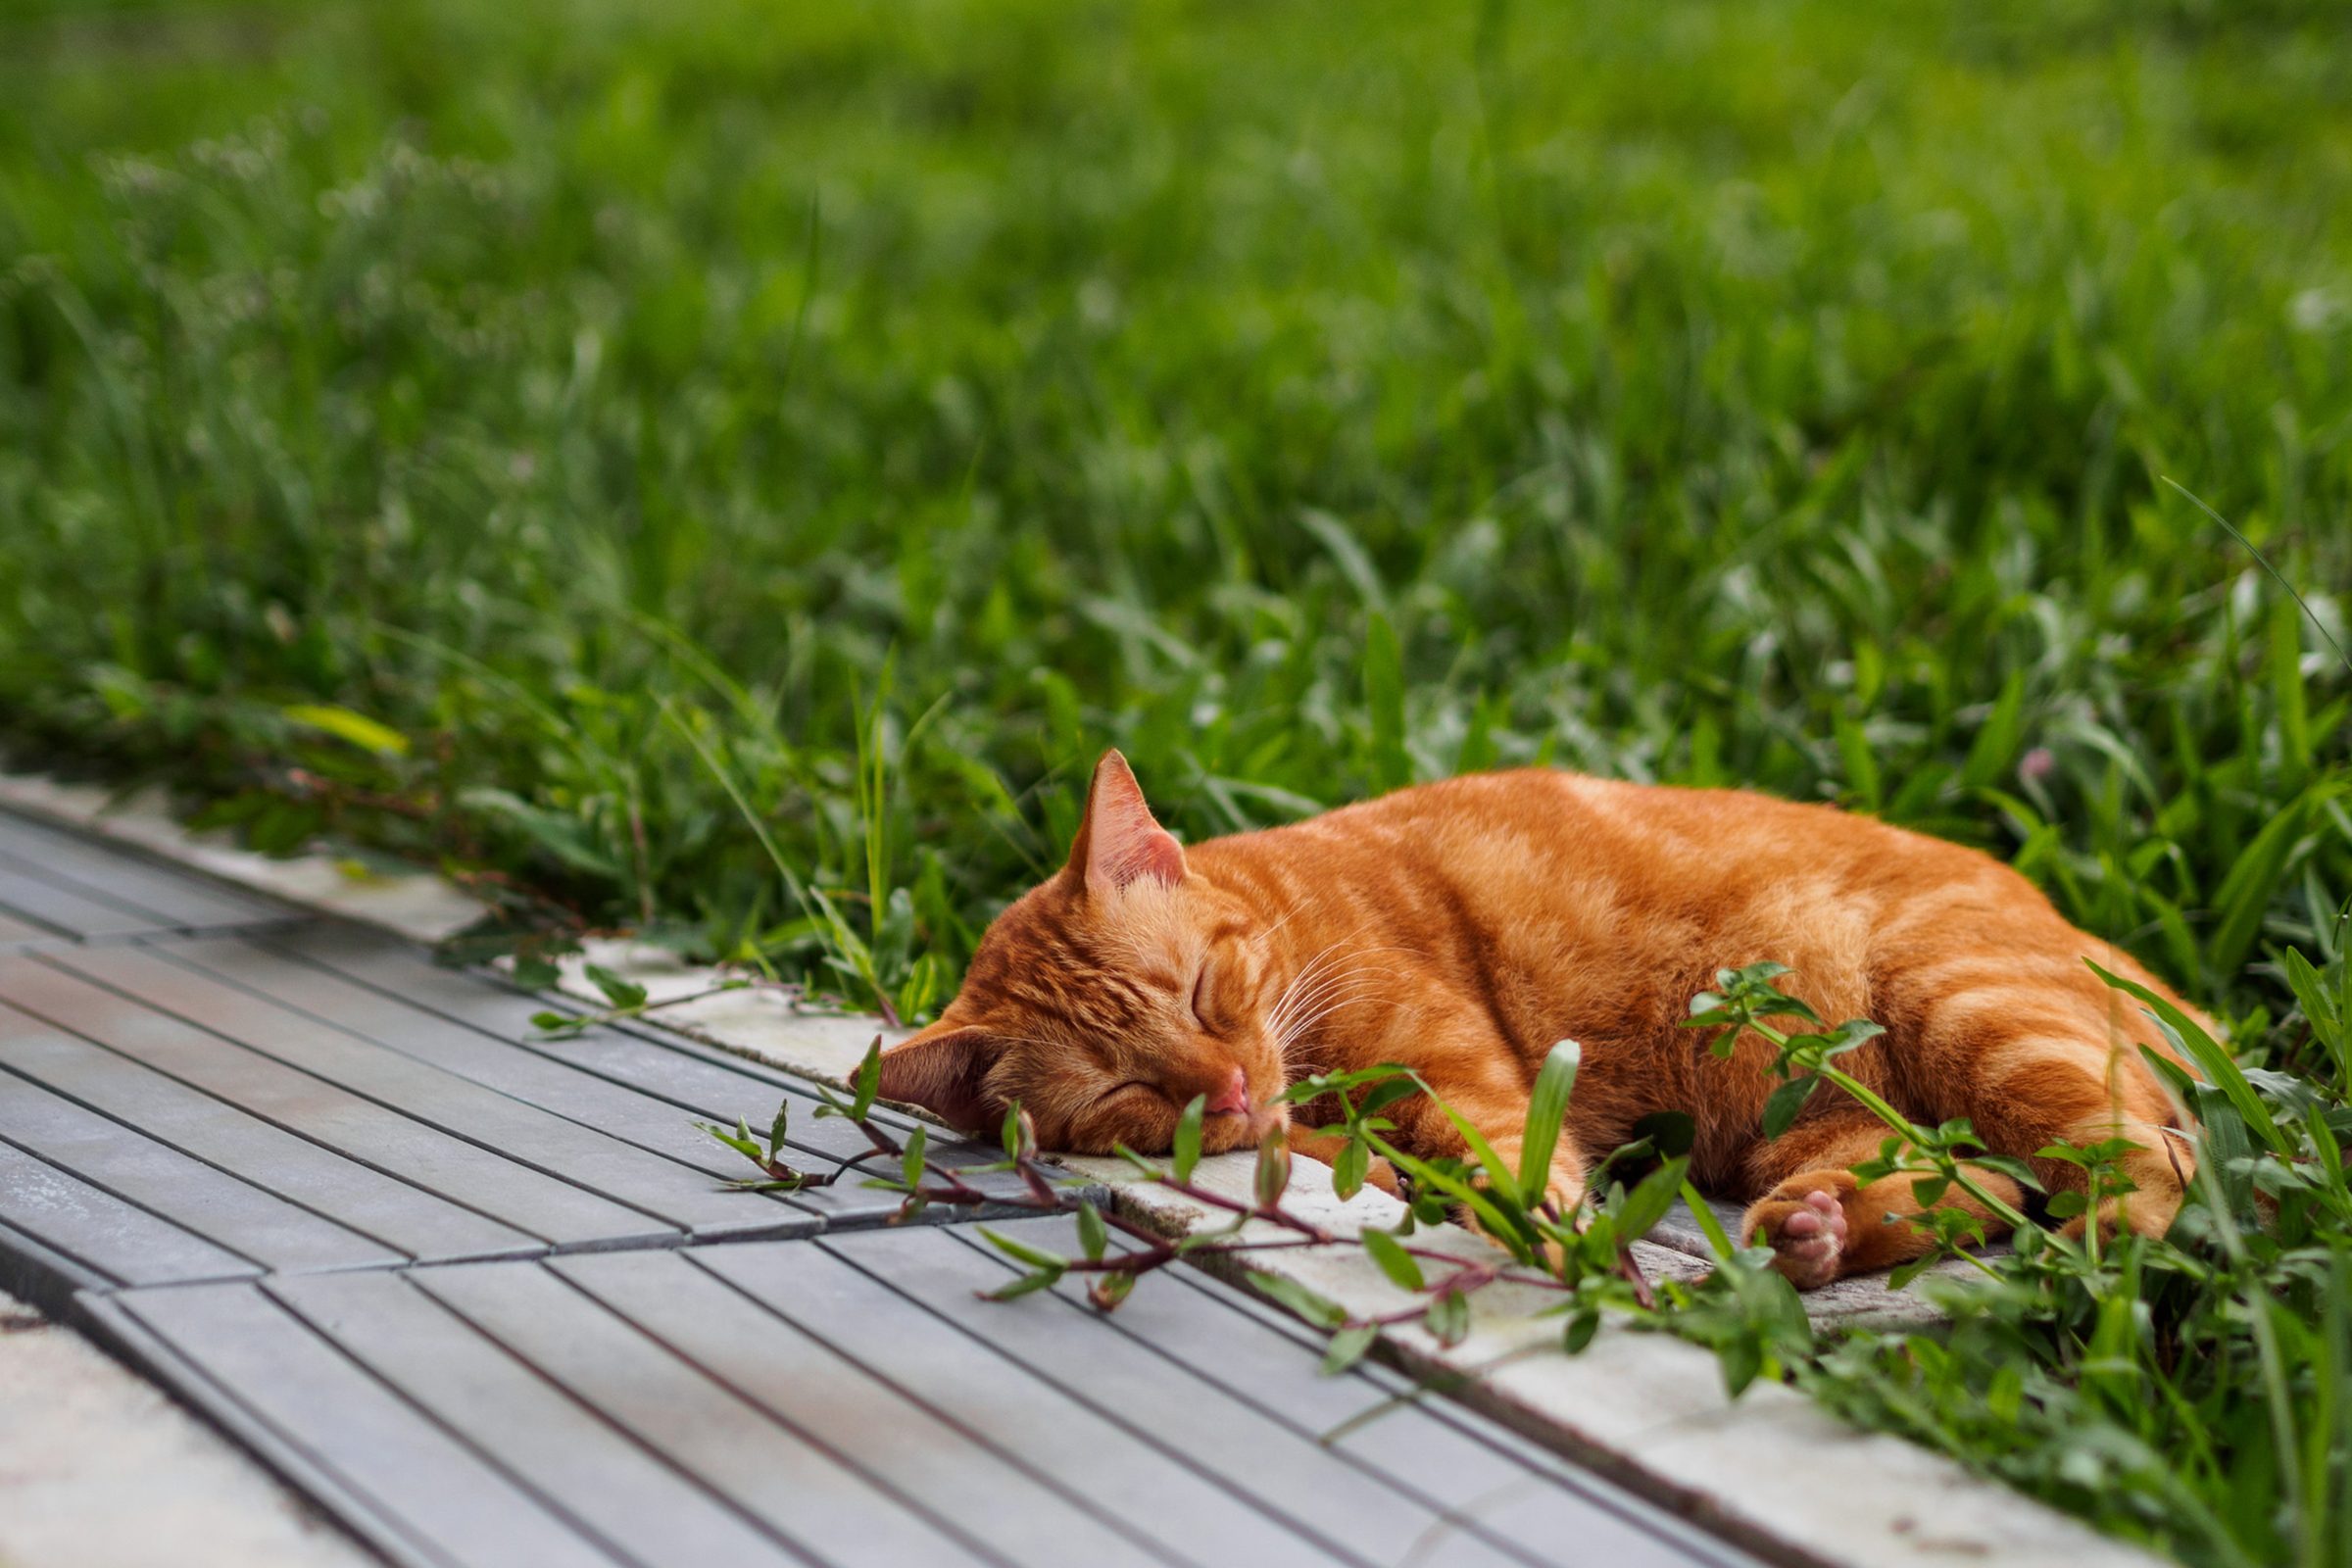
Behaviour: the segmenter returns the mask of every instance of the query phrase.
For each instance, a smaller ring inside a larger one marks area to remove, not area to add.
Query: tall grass
[[[723,758],[787,858],[873,942],[901,891],[908,929],[887,990],[928,950],[952,970],[994,906],[1050,861],[1071,825],[1070,768],[1116,741],[1191,836],[1254,826],[1412,777],[1521,760],[1828,798],[2010,853],[2076,915],[2231,1006],[2285,1010],[2262,953],[2312,930],[2344,869],[2345,685],[2289,600],[2164,474],[2233,518],[2340,637],[2352,373],[2352,121],[2328,8],[1924,7],[1867,24],[1828,5],[1375,8],[1335,42],[1308,9],[955,4],[793,11],[710,0],[663,9],[526,2],[283,9],[147,6],[11,23],[0,122],[0,704],[24,748],[169,779],[274,845],[326,825],[522,876],[594,923],[662,923],[722,951],[817,961],[809,912],[783,890],[689,736]]]

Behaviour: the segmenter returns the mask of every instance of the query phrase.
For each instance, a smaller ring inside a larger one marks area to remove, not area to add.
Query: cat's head
[[[885,1097],[923,1104],[967,1131],[993,1132],[1015,1100],[1033,1116],[1043,1148],[1107,1153],[1118,1144],[1152,1154],[1168,1151],[1182,1109],[1195,1095],[1206,1097],[1202,1147],[1210,1152],[1253,1144],[1288,1114],[1268,1102],[1285,1087],[1280,1052],[1266,1022],[1275,999],[1260,920],[1245,903],[1189,872],[1184,849],[1153,818],[1126,760],[1111,750],[1096,765],[1084,817],[1064,868],[1007,907],[987,929],[958,994],[935,1022],[882,1055],[880,1088]]]

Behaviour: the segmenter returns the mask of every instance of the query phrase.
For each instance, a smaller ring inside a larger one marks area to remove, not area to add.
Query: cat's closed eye
[[[1190,1006],[1195,1022],[1202,1029],[1212,1034],[1216,1032],[1210,1015],[1211,988],[1211,964],[1203,960],[1191,996]]]

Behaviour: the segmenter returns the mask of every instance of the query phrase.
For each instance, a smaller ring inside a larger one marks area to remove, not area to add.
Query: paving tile
[[[1395,1374],[1367,1366],[1324,1380],[1315,1336],[1205,1280],[1165,1280],[1110,1319],[1063,1289],[1002,1305],[973,1299],[1013,1276],[957,1209],[901,1227],[896,1196],[861,1190],[848,1162],[869,1147],[799,1078],[642,1025],[600,1025],[555,1040],[529,1022],[547,1004],[481,975],[441,968],[401,939],[309,918],[120,850],[0,813],[0,1286],[23,1285],[203,1413],[401,1568],[769,1565],[1320,1564],[1529,1568],[1576,1550],[1626,1568],[1743,1564],[1740,1554],[1467,1411],[1415,1404]],[[839,1183],[783,1198],[724,1191],[741,1166],[690,1122],[768,1119],[791,1105],[790,1156]],[[982,1209],[1040,1245],[1068,1246],[1070,1221]],[[994,1160],[994,1150],[942,1141],[935,1157],[967,1168]],[[887,1111],[877,1120],[904,1138],[918,1124]],[[1011,1178],[979,1175],[998,1196],[1019,1195]]]

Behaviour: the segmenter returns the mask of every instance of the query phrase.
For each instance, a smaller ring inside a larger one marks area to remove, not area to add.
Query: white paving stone
[[[149,1568],[168,1561],[175,1568],[360,1568],[374,1561],[229,1444],[72,1332],[0,1294],[0,1564],[8,1568]]]
[[[647,1019],[717,1048],[838,1086],[845,1086],[877,1036],[890,1044],[907,1034],[875,1017],[805,1005],[786,993],[772,988],[716,989],[727,976],[709,968],[688,964],[666,949],[617,940],[590,940],[579,953],[558,959],[564,994],[601,1008],[608,1005],[603,993],[585,974],[591,963],[644,987],[657,1008]]]

